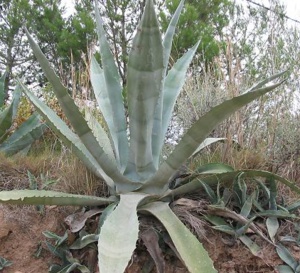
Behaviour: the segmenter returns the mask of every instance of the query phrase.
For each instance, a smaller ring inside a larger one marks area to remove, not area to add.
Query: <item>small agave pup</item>
[[[220,139],[205,139],[215,126],[244,105],[276,88],[280,83],[266,87],[264,85],[281,76],[282,72],[256,85],[243,95],[224,102],[211,110],[197,121],[187,132],[169,157],[163,161],[161,155],[165,136],[177,96],[184,83],[185,75],[198,44],[185,53],[168,72],[167,68],[174,32],[183,4],[182,0],[162,41],[152,0],[147,0],[145,10],[134,39],[129,57],[127,81],[127,97],[129,112],[129,121],[130,141],[127,136],[127,125],[119,75],[104,32],[98,9],[96,8],[97,29],[99,38],[102,69],[94,57],[91,64],[91,81],[98,104],[109,130],[109,134],[89,115],[84,118],[53,70],[40,49],[27,32],[28,39],[36,57],[53,88],[62,108],[73,127],[74,132],[48,107],[23,85],[24,92],[52,128],[82,161],[97,175],[105,180],[111,192],[111,197],[83,196],[51,191],[42,191],[22,190],[6,192],[0,192],[0,202],[5,203],[30,204],[54,204],[58,205],[95,206],[115,203],[114,209],[109,213],[100,231],[98,242],[98,260],[101,273],[121,273],[125,270],[135,248],[139,230],[138,214],[151,213],[164,225],[188,270],[193,273],[211,273],[216,271],[211,260],[202,245],[169,208],[169,201],[177,195],[201,188],[203,184],[191,179],[185,184],[174,189],[169,188],[169,180],[186,160],[206,145]],[[237,172],[222,165],[216,165],[214,170],[208,168],[206,173],[219,174],[218,179],[222,178],[221,174],[236,176]],[[216,175],[201,180],[210,183],[216,179]],[[258,175],[269,176],[268,172],[262,172]],[[296,187],[287,181],[281,181],[292,187]]]

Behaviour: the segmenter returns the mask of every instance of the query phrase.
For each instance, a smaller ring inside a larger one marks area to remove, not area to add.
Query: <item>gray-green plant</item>
[[[279,265],[277,268],[279,272],[280,273],[299,273],[300,271],[300,265],[299,261],[296,260],[288,249],[281,244],[278,244],[278,246],[276,248],[277,253],[282,260],[283,261],[287,264],[283,265]]]
[[[197,190],[203,186],[195,179],[174,189],[169,188],[170,180],[183,163],[196,151],[216,125],[243,106],[279,86],[281,82],[265,86],[283,75],[282,72],[256,84],[243,94],[220,104],[198,119],[182,138],[167,159],[163,159],[162,152],[165,136],[176,100],[185,79],[185,75],[193,56],[197,49],[198,43],[181,57],[168,72],[167,67],[175,28],[183,5],[183,1],[179,4],[162,41],[153,1],[147,0],[143,16],[137,30],[129,57],[126,88],[129,125],[127,129],[127,118],[119,75],[107,41],[98,9],[96,7],[96,21],[99,40],[102,68],[93,57],[91,63],[91,81],[98,104],[108,128],[108,134],[101,125],[90,127],[40,49],[27,31],[27,36],[34,53],[53,88],[63,110],[74,130],[71,130],[49,107],[24,85],[20,83],[24,92],[51,127],[72,150],[93,172],[104,180],[109,188],[111,196],[105,197],[78,195],[44,190],[20,190],[0,192],[0,203],[73,205],[80,206],[94,206],[116,204],[109,212],[100,230],[98,241],[98,265],[101,273],[124,272],[135,248],[139,232],[139,222],[138,218],[140,214],[151,214],[161,222],[169,234],[177,250],[190,273],[216,272],[213,263],[204,247],[182,222],[177,217],[168,204],[179,194]],[[210,175],[211,181],[216,181],[216,175]],[[286,182],[289,186],[298,188],[291,183]],[[273,174],[265,173],[268,177]]]
[[[46,128],[46,124],[41,122],[41,117],[35,112],[25,121],[10,135],[13,130],[13,125],[15,117],[16,117],[22,91],[20,85],[17,85],[14,91],[12,101],[9,106],[5,106],[5,99],[4,101],[5,91],[4,84],[6,76],[5,72],[0,79],[0,152],[1,152],[7,155],[12,155],[17,153],[21,153],[26,154],[30,148],[33,142],[41,137],[43,133]]]
[[[75,269],[82,273],[90,273],[90,270],[85,266],[80,263],[78,259],[74,258],[72,254],[69,250],[68,241],[68,235],[67,230],[62,237],[54,233],[49,231],[45,231],[44,233],[43,231],[44,236],[49,239],[54,240],[54,244],[51,243],[47,241],[46,242],[47,247],[51,253],[60,259],[61,259],[62,264],[52,264],[49,269],[49,273],[66,273],[73,272]]]
[[[279,256],[287,265],[281,265],[276,268],[281,273],[300,272],[300,266],[288,249],[282,245],[283,242],[292,242],[299,245],[299,236],[295,238],[291,236],[278,236],[280,224],[279,218],[283,220],[288,219],[298,220],[300,218],[293,214],[283,205],[279,205],[277,201],[278,195],[277,184],[273,176],[265,176],[266,181],[258,180],[259,173],[256,171],[249,171],[252,182],[256,187],[249,189],[245,180],[250,178],[243,172],[237,173],[235,178],[231,177],[234,172],[220,174],[222,176],[226,175],[235,181],[228,188],[223,185],[221,191],[218,182],[217,189],[212,187],[203,181],[199,180],[206,192],[212,204],[208,206],[207,213],[204,218],[213,225],[214,229],[228,234],[232,236],[233,240],[238,239],[250,250],[253,255],[261,257],[263,250],[256,242],[252,240],[251,235],[256,234],[266,242],[274,246]],[[266,226],[265,233],[257,223],[257,219],[260,223],[262,217]],[[297,223],[294,230],[299,230]],[[251,176],[256,172],[255,178]]]
[[[12,262],[7,260],[7,259],[4,258],[0,256],[0,270],[2,270],[6,267],[8,267],[12,265]]]
[[[40,175],[40,179],[41,185],[38,185],[38,178],[33,175],[29,170],[27,170],[27,174],[29,183],[29,188],[30,190],[47,189],[49,186],[58,182],[57,180],[49,179],[48,179],[47,175],[42,174]],[[44,213],[44,205],[36,205],[36,208],[38,212]]]

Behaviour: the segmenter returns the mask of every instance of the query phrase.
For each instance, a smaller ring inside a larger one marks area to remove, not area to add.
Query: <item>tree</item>
[[[128,0],[123,1],[115,0],[98,0],[100,11],[101,16],[104,22],[105,28],[107,32],[109,42],[111,43],[112,50],[116,59],[120,76],[121,76],[123,86],[127,85],[126,84],[127,64],[128,58],[128,54],[130,49],[130,45],[136,28],[145,5],[145,0],[140,0],[136,1]]]
[[[210,62],[214,56],[218,55],[220,44],[217,38],[228,23],[228,10],[232,3],[228,0],[217,0],[209,1],[203,0],[191,1],[186,1],[184,10],[179,21],[179,29],[174,38],[171,59],[176,59],[182,55],[186,50],[194,45],[200,38],[201,41],[198,52],[202,56],[201,59]],[[126,77],[128,54],[132,38],[145,4],[145,0],[134,1],[130,0],[123,1],[113,0],[98,0],[101,14],[108,34],[108,38],[111,44],[113,51],[118,63],[118,67],[123,83],[124,87],[126,83]],[[159,19],[161,22],[163,32],[166,32],[171,16],[175,11],[180,1],[178,0],[167,0],[165,3],[161,0],[156,0],[157,9],[160,10]]]
[[[14,68],[28,62],[31,58],[28,53],[28,48],[26,43],[23,38],[23,34],[21,30],[23,19],[27,17],[30,9],[30,6],[27,0],[21,0],[19,1],[15,0],[11,1],[7,0],[1,1],[0,26],[0,68],[2,71],[7,70],[7,77],[5,81],[5,95],[7,99],[8,94],[8,90],[9,82],[11,78],[13,69]]]
[[[198,51],[198,55],[200,55],[200,60],[205,60],[206,63],[210,62],[214,56],[218,56],[221,42],[219,38],[225,26],[227,26],[229,22],[229,10],[233,5],[230,0],[186,0],[183,12],[179,19],[178,30],[174,38],[173,47],[171,58],[176,59],[182,55],[186,50],[194,45],[199,39],[201,42]],[[166,11],[162,10],[160,13],[160,19],[162,23],[163,31],[166,31],[170,18],[170,14],[174,13],[180,1],[181,0],[166,0],[165,5]]]
[[[87,54],[89,49],[90,45],[95,43],[96,38],[95,25],[93,17],[94,8],[90,0],[82,0],[75,3],[75,13],[69,17],[66,23],[66,28],[62,30],[61,36],[61,40],[66,42],[61,42],[58,46],[59,51],[61,56],[69,63],[71,62],[71,54],[72,56],[72,61],[76,68],[80,62],[82,53]]]
[[[60,0],[47,0],[43,1],[39,0],[35,0],[31,1],[27,0],[3,0],[1,3],[0,26],[0,46],[1,50],[0,55],[0,70],[7,71],[7,76],[5,84],[5,88],[6,98],[8,95],[9,85],[13,75],[17,75],[21,77],[25,75],[26,81],[31,82],[32,74],[36,75],[38,73],[33,56],[28,49],[28,45],[23,28],[26,25],[30,32],[36,33],[36,37],[40,42],[41,46],[47,55],[54,63],[57,68],[58,63],[57,62],[59,54],[55,45],[60,41],[60,34],[65,25],[61,15],[63,11],[60,7]]]

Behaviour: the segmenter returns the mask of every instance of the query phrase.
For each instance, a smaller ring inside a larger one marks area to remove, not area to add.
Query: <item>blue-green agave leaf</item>
[[[163,103],[164,98],[162,94],[161,96],[159,96],[157,105],[155,113],[153,128],[152,137],[152,143],[153,159],[155,167],[158,168],[160,157],[161,149],[163,144],[163,140],[164,134],[162,129],[163,111]],[[172,45],[173,37],[175,33],[176,26],[178,22],[184,2],[184,0],[182,0],[179,4],[171,20],[167,30],[165,34],[163,42],[164,54],[164,76],[167,76],[168,63],[170,56]]]
[[[33,142],[37,140],[42,136],[44,132],[47,127],[46,124],[42,123],[37,113],[32,114],[26,121],[21,124],[19,128],[8,138],[0,145],[0,152],[2,152],[9,156],[17,153],[29,147],[30,148]]]
[[[139,228],[139,224],[137,212],[137,207],[140,201],[145,198],[146,195],[142,194],[136,194],[133,193],[129,194],[120,194],[120,201],[118,205],[108,216],[100,230],[98,245],[98,252],[99,268],[101,273],[123,273],[125,270],[135,248],[138,237]]]
[[[47,121],[47,123],[51,128],[62,140],[85,164],[86,166],[98,176],[103,178],[111,189],[112,191],[115,186],[113,180],[104,172],[99,164],[87,149],[78,136],[67,126],[65,122],[60,119],[52,109],[48,107],[45,103],[38,99],[32,92],[27,89],[27,87],[21,84],[23,91],[28,98],[35,106],[40,115]]]
[[[96,5],[96,18],[97,30],[99,41],[101,60],[103,68],[102,75],[99,79],[91,78],[94,88],[97,88],[96,93],[101,95],[100,99],[106,98],[105,99],[109,100],[110,109],[107,109],[107,105],[104,101],[104,108],[99,104],[102,112],[109,128],[111,136],[113,141],[117,159],[119,163],[122,173],[125,169],[128,158],[128,150],[127,127],[125,111],[122,93],[121,81],[116,64],[108,43],[99,12],[99,10]],[[95,59],[92,59],[92,65],[91,70],[96,68],[95,72],[101,73]],[[98,79],[99,83],[96,83]],[[96,100],[99,102],[99,98]]]
[[[292,214],[289,212],[282,210],[265,210],[265,211],[254,213],[258,216],[263,217],[274,217],[283,219],[286,218],[300,219],[299,217],[294,214]]]
[[[269,236],[273,243],[275,243],[275,237],[279,228],[279,223],[277,217],[268,217],[266,221],[266,224]]]
[[[205,191],[208,196],[209,201],[213,204],[217,204],[218,202],[219,201],[217,196],[214,191],[209,185],[204,182],[203,182],[200,180],[199,180],[203,187]]]
[[[108,216],[114,211],[117,205],[118,204],[114,203],[109,205],[103,210],[103,211],[99,219],[98,232],[99,234],[101,229],[101,228],[103,225]]]
[[[85,118],[87,121],[89,126],[92,130],[95,136],[99,143],[101,143],[102,146],[105,153],[106,153],[110,160],[114,162],[116,160],[115,157],[113,149],[109,138],[106,132],[100,123],[94,116],[90,108],[88,107],[87,107],[84,109],[85,113]]]
[[[244,245],[246,245],[253,255],[258,257],[262,257],[262,251],[260,247],[252,240],[247,236],[245,235],[239,237],[239,241],[240,239]]]
[[[147,188],[151,191],[161,192],[166,190],[168,183],[168,179],[171,178],[181,165],[189,158],[208,135],[217,125],[242,107],[254,100],[278,87],[283,81],[270,86],[255,90],[226,101],[215,107],[203,116],[188,130],[174,150],[165,162],[161,166],[154,176],[149,179],[143,187]]]
[[[10,261],[0,256],[0,270],[2,270],[6,267],[8,267],[12,265],[13,263]]]
[[[289,250],[282,245],[281,244],[277,244],[276,249],[276,251],[280,258],[287,264],[295,271],[298,265],[298,263],[292,255]]]
[[[141,180],[145,180],[155,173],[156,170],[153,163],[152,148],[152,133],[154,116],[159,97],[163,87],[163,75],[164,71],[163,56],[163,49],[159,27],[154,8],[153,1],[149,0],[146,4],[145,10],[134,39],[131,51],[129,55],[127,82],[129,121],[130,123],[130,152],[128,166],[125,173],[128,177],[136,175],[136,179]]]
[[[253,203],[253,195],[251,195],[247,197],[241,209],[240,214],[241,215],[246,218],[248,218],[248,216],[249,216],[252,209]]]
[[[245,202],[246,202],[247,196],[247,185],[245,181],[243,176],[243,172],[241,172],[235,177],[233,187],[234,192],[234,196],[239,207],[242,207]]]
[[[165,70],[167,70],[168,62],[169,60],[172,47],[172,43],[176,28],[182,9],[184,5],[184,0],[181,0],[170,22],[164,37],[163,43],[164,51],[164,60]]]
[[[81,238],[79,238],[68,248],[73,249],[81,249],[92,243],[97,242],[99,238],[99,235],[97,234],[89,234],[84,236]]]
[[[279,265],[277,268],[278,272],[281,273],[295,273],[295,271],[290,267],[286,265]]]
[[[53,232],[49,231],[45,230],[47,231],[42,232],[45,237],[49,239],[54,239],[55,241],[55,246],[57,247],[61,245],[65,242],[67,241],[68,237],[68,232],[66,231],[63,236],[60,236]]]
[[[0,142],[3,142],[6,138],[7,137],[9,128],[12,126],[12,117],[13,109],[12,105],[9,105],[8,107],[3,110],[0,114]]]
[[[286,74],[287,72],[287,70],[280,72],[271,76],[270,77],[263,80],[258,83],[255,84],[244,93],[246,93],[251,92],[257,89],[261,88],[265,85],[274,80]]]
[[[228,224],[222,217],[211,214],[206,214],[208,215],[204,215],[204,217],[207,221],[216,226],[221,226],[228,225]]]
[[[20,101],[21,94],[22,92],[20,87],[19,84],[18,84],[15,89],[13,94],[13,98],[11,104],[7,107],[1,112],[0,113],[0,143],[4,141],[6,139],[8,131],[12,125],[14,119],[16,115],[18,106]]]
[[[232,227],[228,224],[223,225],[213,226],[213,229],[220,231],[233,236],[236,236],[236,233],[233,227]]]
[[[293,211],[299,208],[300,206],[300,201],[297,201],[295,202],[285,208],[289,211]]]
[[[115,185],[121,189],[125,191],[129,191],[136,188],[139,185],[130,181],[120,174],[117,169],[117,166],[110,161],[106,155],[103,159],[103,164],[99,164],[78,136],[57,116],[53,110],[40,100],[34,95],[23,85],[22,86],[23,90],[26,95],[35,106],[36,106],[37,110],[43,117],[47,122],[47,123],[59,136],[67,146],[71,148],[74,153],[84,162],[86,166],[92,170],[96,175],[103,178],[112,191],[114,191]],[[110,164],[112,166],[108,166],[112,171],[109,177],[103,170],[103,167]],[[115,179],[116,185],[114,182]]]
[[[175,187],[171,187],[173,188],[177,188],[177,187],[190,182],[199,177],[200,180],[198,181],[202,182],[201,179],[201,175],[214,174],[219,174],[229,172],[231,172],[235,170],[230,166],[225,164],[217,163],[207,163],[209,164],[205,164],[199,167],[189,176],[185,178],[181,179],[177,182],[175,183]]]
[[[232,182],[235,178],[238,175],[242,172],[244,177],[252,178],[255,177],[262,177],[266,178],[271,177],[290,188],[293,192],[300,194],[300,189],[297,185],[282,177],[270,172],[258,170],[238,170],[240,171],[228,172],[214,175],[203,178],[200,179],[211,186],[216,186],[220,182],[226,185],[232,185]],[[166,192],[163,198],[168,197],[173,197],[195,191],[202,187],[202,184],[196,178],[194,180],[173,190]]]
[[[39,47],[30,35],[26,29],[27,36],[32,49],[44,72],[47,78],[51,84],[58,100],[65,114],[72,125],[76,133],[84,145],[95,159],[101,166],[106,175],[112,178],[120,181],[124,180],[124,178],[118,169],[116,163],[111,161],[105,153],[103,149],[96,139],[79,109],[73,100],[70,96],[66,88],[62,84]]]
[[[208,163],[203,165],[202,165],[195,170],[195,173],[198,174],[218,174],[227,172],[231,172],[235,170],[230,166],[226,164],[218,163]]]
[[[143,206],[138,210],[142,212],[145,211],[149,212],[155,216],[164,226],[168,232],[175,246],[186,266],[190,273],[213,273],[217,272],[214,267],[211,259],[201,243],[198,240],[187,228],[177,217],[170,208],[166,202],[154,202]]]
[[[164,81],[164,88],[162,94],[162,100],[158,101],[162,104],[162,113],[161,119],[157,116],[158,110],[156,111],[155,116],[153,128],[152,145],[153,158],[156,168],[158,168],[161,151],[163,146],[165,137],[172,115],[175,104],[178,96],[181,90],[186,78],[186,74],[187,70],[198,47],[199,41],[194,47],[190,49],[177,61],[169,72]]]
[[[52,205],[75,206],[96,206],[113,203],[117,200],[113,197],[105,198],[93,196],[79,195],[53,191],[43,190],[13,190],[11,191],[0,191],[0,203],[18,204],[39,205]]]
[[[202,150],[212,144],[218,142],[223,142],[228,138],[206,138],[198,147],[192,155],[193,157],[199,154],[201,151]]]

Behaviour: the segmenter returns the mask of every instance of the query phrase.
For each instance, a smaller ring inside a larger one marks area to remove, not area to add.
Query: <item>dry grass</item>
[[[46,149],[38,154],[35,151],[33,154],[26,156],[19,156],[7,158],[3,155],[0,155],[0,187],[2,190],[23,189],[29,189],[29,181],[27,171],[30,171],[37,179],[39,188],[43,188],[46,181],[53,180],[57,181],[49,187],[52,189],[70,193],[90,195],[105,196],[108,194],[107,188],[101,179],[97,177],[82,164],[69,150],[64,148],[60,151]]]

